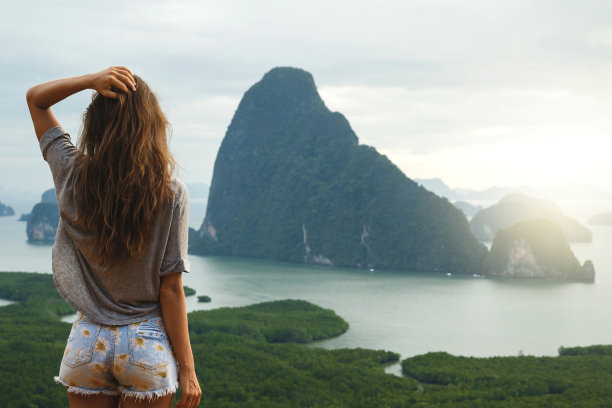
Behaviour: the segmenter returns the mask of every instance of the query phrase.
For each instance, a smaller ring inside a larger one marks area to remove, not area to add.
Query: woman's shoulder
[[[172,188],[176,195],[174,200],[180,202],[184,201],[188,201],[188,191],[187,187],[183,181],[176,177],[172,177]]]

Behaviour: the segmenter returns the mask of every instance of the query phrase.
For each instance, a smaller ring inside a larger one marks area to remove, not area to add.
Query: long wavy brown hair
[[[95,93],[84,115],[82,134],[77,146],[82,153],[78,161],[75,181],[77,220],[79,226],[92,232],[94,260],[104,268],[112,266],[129,257],[140,257],[144,254],[146,240],[156,215],[173,198],[172,179],[175,162],[168,145],[169,124],[159,105],[157,98],[150,88],[141,78],[134,76],[136,83],[136,91],[121,94],[117,99],[111,99]]]

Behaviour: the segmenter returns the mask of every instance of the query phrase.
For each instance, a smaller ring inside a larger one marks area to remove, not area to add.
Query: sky
[[[24,98],[28,87],[49,80],[95,72],[112,65],[124,65],[146,80],[159,96],[161,104],[172,125],[171,147],[181,168],[178,175],[186,182],[211,182],[216,153],[243,93],[275,66],[294,66],[310,71],[329,110],[344,113],[361,142],[388,156],[409,178],[440,178],[454,188],[482,189],[492,186],[558,186],[570,183],[588,184],[611,192],[612,102],[612,2],[601,0],[586,1],[544,0],[412,0],[390,1],[333,0],[111,1],[102,2],[25,0],[5,2],[0,9],[0,188],[42,191],[53,186],[49,170],[38,149]],[[54,112],[75,141],[78,136],[82,113],[91,99],[91,91],[84,91],[54,106]]]

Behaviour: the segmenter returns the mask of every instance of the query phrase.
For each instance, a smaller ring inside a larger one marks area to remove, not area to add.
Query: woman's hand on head
[[[120,92],[127,93],[137,90],[134,77],[130,70],[124,67],[111,67],[99,72],[82,76],[59,79],[39,84],[32,87],[27,91],[26,98],[37,137],[39,141],[45,132],[55,126],[61,126],[51,109],[52,106],[70,96],[86,89],[93,89],[105,97],[112,98],[118,98]]]
[[[97,73],[91,74],[91,88],[92,88],[105,97],[114,99],[118,98],[119,94],[117,90],[126,93],[136,90],[136,82],[131,72],[128,68],[120,66],[116,66],[114,67],[110,67]]]

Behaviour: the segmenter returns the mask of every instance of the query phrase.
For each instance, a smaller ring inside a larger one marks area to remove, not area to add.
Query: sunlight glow
[[[322,87],[321,93],[330,109],[344,113],[363,144],[372,145],[385,154],[410,178],[440,178],[453,187],[484,188],[492,186],[559,186],[570,183],[588,184],[604,188],[612,187],[612,164],[609,159],[612,142],[609,135],[611,125],[608,113],[608,103],[589,94],[580,94],[561,89],[509,89],[498,92],[440,89],[428,89],[414,90],[396,87]]]

